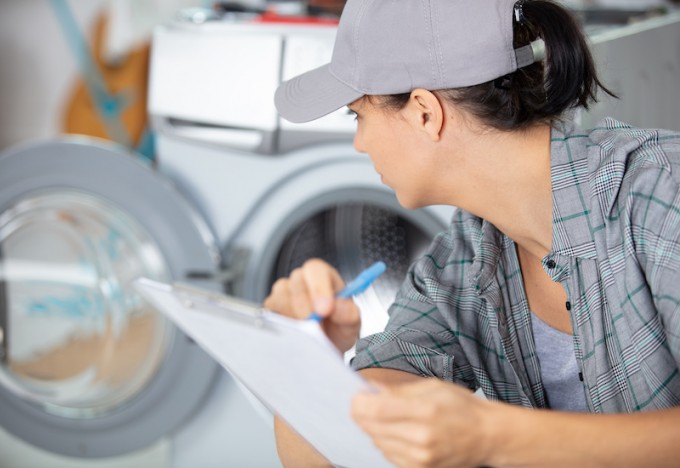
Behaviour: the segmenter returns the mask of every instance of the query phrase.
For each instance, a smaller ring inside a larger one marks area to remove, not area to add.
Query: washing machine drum
[[[102,142],[80,139],[39,144],[9,151],[0,157],[0,426],[32,444],[65,455],[84,457],[115,456],[144,447],[173,430],[196,410],[218,371],[217,364],[138,296],[130,285],[134,279],[143,276],[166,282],[185,278],[188,272],[215,271],[217,259],[215,246],[204,225],[176,191],[156,173],[119,148]]]
[[[301,222],[290,228],[287,235],[280,245],[270,283],[281,277],[288,276],[293,269],[301,266],[308,258],[315,257],[323,259],[335,267],[346,280],[356,277],[362,270],[380,260],[388,265],[386,273],[380,276],[366,293],[355,299],[362,311],[362,321],[375,320],[375,325],[370,325],[361,333],[364,335],[382,330],[387,320],[387,310],[394,300],[411,264],[423,255],[435,235],[445,227],[425,211],[410,212],[399,206],[393,196],[387,196],[382,192],[362,194],[364,200],[339,202],[329,207],[310,214]]]

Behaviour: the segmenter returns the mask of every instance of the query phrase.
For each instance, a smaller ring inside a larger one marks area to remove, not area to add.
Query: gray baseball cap
[[[384,95],[406,93],[416,88],[435,90],[466,87],[494,80],[542,58],[543,42],[539,41],[515,50],[513,44],[514,0],[348,0],[342,13],[330,63],[283,82],[276,91],[275,104],[280,114],[289,121],[299,123],[314,120],[347,105],[365,95]]]

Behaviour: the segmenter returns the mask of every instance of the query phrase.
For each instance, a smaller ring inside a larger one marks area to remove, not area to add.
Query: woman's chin
[[[424,205],[417,203],[417,201],[416,200],[409,198],[399,194],[399,193],[395,192],[395,193],[397,200],[402,207],[408,209],[415,209],[420,208]]]

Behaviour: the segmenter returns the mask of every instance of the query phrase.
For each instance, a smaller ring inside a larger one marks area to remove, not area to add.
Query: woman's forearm
[[[532,410],[502,405],[503,409],[490,416],[494,429],[490,466],[538,466],[565,467],[580,466],[677,467],[680,462],[680,408],[629,414],[588,414],[541,410]]]
[[[279,457],[284,467],[331,467],[330,463],[284,421],[280,417],[276,416],[274,422],[277,449]]]

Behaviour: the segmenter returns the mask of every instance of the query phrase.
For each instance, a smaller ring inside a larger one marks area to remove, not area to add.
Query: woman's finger
[[[292,317],[293,313],[291,305],[291,297],[289,283],[289,278],[279,278],[273,285],[269,296],[263,301],[263,307],[283,315]]]
[[[387,423],[377,422],[365,422],[359,426],[372,437],[376,439],[387,440],[391,440],[395,442],[408,445],[420,442],[423,436],[421,436],[422,428],[420,424],[409,421],[403,422],[393,422]]]
[[[333,313],[329,318],[333,323],[339,326],[352,326],[350,327],[358,326],[360,322],[360,314],[358,308],[352,299],[336,299],[335,301]]]
[[[350,300],[342,299],[336,301],[336,306],[332,314],[323,320],[321,325],[330,340],[337,346],[340,351],[344,352],[350,349],[357,341],[361,324],[360,319],[359,308]]]
[[[418,405],[412,405],[410,399],[394,395],[391,388],[376,394],[362,393],[357,394],[353,399],[351,409],[353,418],[359,422],[374,423],[378,422],[383,423],[392,423],[408,421],[418,416]]]
[[[313,306],[306,281],[305,275],[301,267],[291,271],[289,285],[291,301],[291,305],[294,317],[301,319],[307,318],[313,310]]]
[[[335,298],[335,294],[344,286],[344,282],[337,271],[325,262],[319,259],[310,259],[305,262],[302,268],[302,272],[311,298],[313,310],[323,317],[326,317],[333,313]]]

